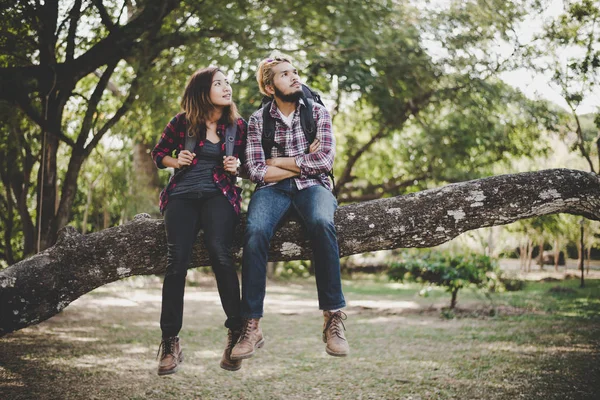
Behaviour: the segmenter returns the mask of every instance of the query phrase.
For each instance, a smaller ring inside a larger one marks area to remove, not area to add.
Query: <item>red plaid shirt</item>
[[[164,130],[159,141],[152,151],[151,155],[157,167],[161,169],[166,167],[162,164],[162,159],[168,155],[174,157],[184,149],[187,121],[185,117],[185,113],[179,113],[168,124]],[[216,185],[232,205],[236,213],[239,215],[241,210],[241,193],[242,189],[236,185],[237,178],[232,176],[225,171],[222,165],[217,165],[213,170],[213,178]],[[237,122],[237,130],[234,145],[233,156],[240,158],[243,166],[244,164],[244,150],[246,138],[247,124],[241,117]],[[160,200],[159,205],[161,213],[163,213],[168,202],[169,193],[173,190],[185,172],[185,171],[172,175],[167,185],[160,194]],[[217,124],[217,135],[223,140],[226,127],[225,124]],[[200,155],[200,148],[205,145],[203,140],[197,144],[195,153]],[[223,141],[220,154],[225,155],[225,141]],[[193,165],[197,165],[198,159],[194,157]]]
[[[303,132],[300,120],[300,107],[306,107],[301,100],[297,107],[292,120],[292,128],[288,127],[282,120],[277,110],[276,102],[272,102],[270,114],[275,121],[275,142],[282,146],[284,151],[282,152],[275,146],[272,150],[272,157],[294,157],[296,164],[301,170],[300,176],[294,179],[299,190],[319,184],[332,191],[332,185],[327,175],[332,169],[335,155],[335,140],[332,130],[331,118],[326,108],[315,102],[313,108],[313,116],[317,127],[316,138],[320,140],[320,145],[316,152],[307,154],[305,152],[309,145]],[[245,166],[251,180],[257,184],[257,190],[273,184],[263,182],[268,167],[265,162],[265,157],[262,144],[263,121],[262,108],[253,114],[249,119]]]

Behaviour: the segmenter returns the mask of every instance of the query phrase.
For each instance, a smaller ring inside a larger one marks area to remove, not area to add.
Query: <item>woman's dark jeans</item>
[[[232,245],[235,227],[239,220],[227,198],[219,192],[211,196],[205,196],[186,194],[172,197],[167,204],[164,217],[168,248],[167,267],[162,290],[162,306],[160,324],[163,337],[177,336],[182,326],[185,283],[187,272],[191,259],[193,246],[201,228],[204,232],[204,241],[216,279],[221,302],[227,318],[225,326],[231,329],[239,329],[242,323],[240,315],[240,292],[238,276],[233,260]]]

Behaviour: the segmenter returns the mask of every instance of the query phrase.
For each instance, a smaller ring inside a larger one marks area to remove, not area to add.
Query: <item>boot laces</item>
[[[243,340],[249,339],[249,334],[253,324],[251,319],[247,319],[244,324],[243,329],[240,335],[240,341]]]
[[[241,335],[241,334],[240,330],[234,331],[230,329],[229,328],[228,333],[227,348],[233,348],[239,339]]]
[[[171,337],[167,338],[163,338],[159,346],[157,354],[157,359],[162,349],[162,352],[161,359],[165,357],[167,355],[174,355],[175,353],[175,349],[176,337]]]
[[[346,329],[343,321],[347,319],[347,315],[341,311],[337,311],[330,316],[328,321],[323,332],[325,333],[330,329],[331,334],[337,336],[342,339],[340,327],[341,326],[345,332]]]

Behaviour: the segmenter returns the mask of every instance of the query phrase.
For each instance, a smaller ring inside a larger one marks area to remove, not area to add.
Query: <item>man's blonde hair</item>
[[[265,88],[269,85],[273,85],[274,75],[273,68],[278,65],[282,63],[286,62],[291,64],[291,58],[283,53],[273,53],[273,54],[259,63],[256,74],[256,77],[260,92],[264,95],[271,97],[272,95],[268,94]]]

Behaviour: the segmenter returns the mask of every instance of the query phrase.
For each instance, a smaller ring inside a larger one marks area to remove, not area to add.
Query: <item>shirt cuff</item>
[[[295,161],[296,165],[300,170],[300,176],[298,176],[302,179],[306,179],[307,177],[307,175],[303,165],[304,157],[304,155],[298,155],[295,157]]]
[[[256,168],[253,178],[254,183],[260,184],[264,184],[264,178],[266,174],[268,166],[266,165],[261,165]]]
[[[160,169],[164,169],[167,167],[163,165],[162,161],[165,156],[157,155],[155,159],[156,166]]]

